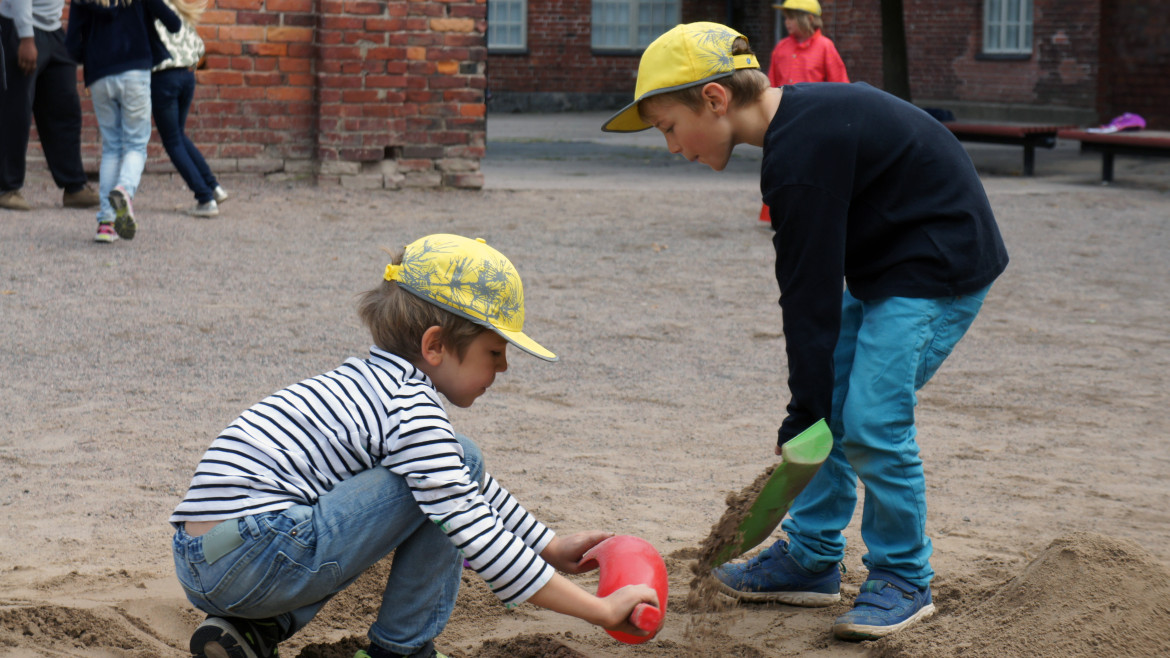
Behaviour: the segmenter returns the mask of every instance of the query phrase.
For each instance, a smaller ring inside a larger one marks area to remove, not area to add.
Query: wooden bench
[[[1014,123],[992,123],[945,121],[943,123],[960,141],[979,142],[1022,146],[1024,150],[1023,159],[1023,174],[1031,177],[1034,173],[1035,147],[1054,148],[1058,131],[1069,126]]]
[[[1095,133],[1080,129],[1063,129],[1058,132],[1058,138],[1080,141],[1081,152],[1100,152],[1102,156],[1102,182],[1107,183],[1112,182],[1114,175],[1114,155],[1170,157],[1170,131],[1127,131],[1112,133]]]

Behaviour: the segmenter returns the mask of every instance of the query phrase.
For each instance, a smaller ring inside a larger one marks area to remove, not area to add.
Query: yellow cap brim
[[[647,91],[617,112],[602,125],[602,132],[638,132],[654,127],[641,118],[638,107],[640,103],[657,95],[673,92],[696,86],[703,85],[716,80],[734,75],[735,71],[750,68],[759,69],[758,59],[752,54],[740,54],[733,57],[733,70],[723,71],[697,80],[693,80],[674,85],[654,88]],[[681,67],[685,71],[687,67]]]
[[[634,101],[620,110],[607,121],[602,127],[602,131],[607,132],[617,132],[624,133],[645,131],[653,126],[643,121],[638,111],[638,103],[644,99],[640,98]]]
[[[554,362],[560,360],[557,355],[539,344],[522,332],[510,331],[492,326],[493,331],[518,348],[532,355],[547,361]]]

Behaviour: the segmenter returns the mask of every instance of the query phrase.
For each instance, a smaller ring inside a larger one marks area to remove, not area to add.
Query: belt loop
[[[261,537],[261,529],[254,515],[248,515],[242,519],[245,523],[253,539],[257,539]]]

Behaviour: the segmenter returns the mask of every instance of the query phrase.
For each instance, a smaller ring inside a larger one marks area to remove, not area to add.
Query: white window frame
[[[488,51],[492,53],[518,53],[527,51],[527,0],[488,0],[487,41]],[[501,41],[504,28],[514,28],[519,27],[519,39],[513,42]],[[511,20],[500,17],[501,12],[512,9],[518,9],[519,18]]]
[[[679,24],[681,17],[681,0],[592,0],[591,46],[594,51],[606,51],[627,52],[644,49],[657,37]],[[621,33],[624,26],[625,38],[621,43],[607,43],[599,42],[599,38],[614,29]],[[605,10],[610,8],[616,10],[620,17],[617,22],[605,23]],[[603,29],[608,27],[612,30]]]
[[[983,25],[983,53],[994,55],[1030,55],[1033,49],[1033,0],[984,0]]]

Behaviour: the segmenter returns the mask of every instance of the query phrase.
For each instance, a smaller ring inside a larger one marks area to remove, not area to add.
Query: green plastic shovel
[[[827,424],[823,418],[782,446],[782,462],[778,464],[739,524],[737,536],[740,540],[724,547],[716,553],[710,567],[714,568],[746,552],[768,538],[782,520],[796,497],[812,479],[831,451],[833,439]]]

